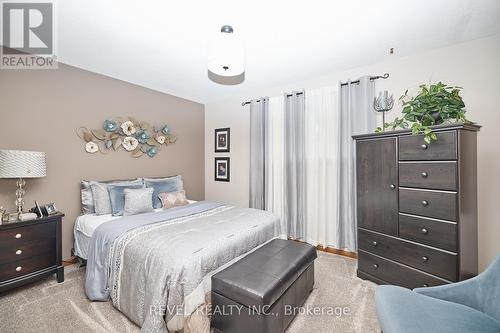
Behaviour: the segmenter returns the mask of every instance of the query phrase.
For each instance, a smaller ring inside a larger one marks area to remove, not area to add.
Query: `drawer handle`
[[[421,175],[423,178],[427,178],[428,177],[428,173],[426,172],[422,172]]]
[[[378,245],[377,241],[372,241],[372,244],[374,247]]]
[[[22,236],[22,234],[20,233],[16,234],[15,237],[16,239],[20,239]]]
[[[18,249],[15,253],[17,255],[21,255],[22,254],[22,250]]]
[[[426,256],[422,256],[422,260],[425,262],[428,262],[429,258]]]
[[[422,286],[426,288],[430,286],[426,283],[425,282]]]
[[[16,272],[20,272],[22,270],[22,266],[18,266],[17,268],[16,266]]]
[[[428,145],[424,144],[423,145],[422,143],[421,148],[424,150],[428,149]]]
[[[378,269],[379,265],[377,264],[373,264],[373,267],[376,271]]]
[[[421,202],[423,206],[428,206],[429,204],[429,202],[425,200],[424,200]]]
[[[421,229],[422,234],[427,235],[428,233],[428,229],[424,228]]]
[[[389,184],[391,185],[389,186],[391,190],[393,190],[397,187],[393,184]]]

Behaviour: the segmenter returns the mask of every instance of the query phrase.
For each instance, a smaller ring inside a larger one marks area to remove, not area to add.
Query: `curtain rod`
[[[370,77],[370,81],[372,81],[378,79],[386,79],[390,77],[389,73],[384,73],[386,74]],[[352,84],[357,84],[361,81],[359,80],[349,82]],[[341,86],[345,86],[348,85],[348,82],[345,82],[340,84]]]
[[[384,73],[386,74],[370,77],[370,81],[372,81],[378,79],[386,79],[390,77],[389,73]],[[251,103],[251,101],[247,101],[242,103],[242,106],[244,106]],[[361,81],[359,80],[349,82],[352,84],[357,84]],[[339,84],[342,86],[345,86],[349,84],[348,82],[347,82]],[[303,94],[303,92],[297,92],[295,95],[299,95]],[[290,97],[294,95],[294,94],[288,94],[285,96]],[[262,101],[259,99],[255,101],[258,102]]]
[[[302,92],[298,92],[294,94],[288,94],[285,96],[290,97],[294,95],[301,95],[304,93]],[[247,102],[243,102],[242,105],[243,106],[244,106],[251,103],[251,101],[245,101]],[[256,102],[260,102],[261,100],[259,99],[257,100],[256,101]]]

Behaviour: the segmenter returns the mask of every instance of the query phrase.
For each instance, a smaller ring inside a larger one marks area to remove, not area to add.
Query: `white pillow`
[[[124,194],[125,198],[124,211],[123,215],[126,216],[139,214],[153,211],[152,199],[153,193],[153,188],[142,188],[138,189],[125,189]]]

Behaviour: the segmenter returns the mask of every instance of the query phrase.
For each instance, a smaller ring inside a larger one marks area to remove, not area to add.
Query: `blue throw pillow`
[[[123,215],[124,210],[125,200],[124,189],[137,189],[142,188],[145,186],[142,184],[139,185],[108,185],[107,188],[109,194],[111,206],[112,214],[114,216],[119,216]]]
[[[155,209],[162,208],[162,202],[158,196],[160,193],[173,192],[179,191],[183,189],[179,187],[179,182],[176,176],[171,178],[160,181],[149,181],[145,180],[145,186],[150,187],[154,189],[153,196],[153,206]]]

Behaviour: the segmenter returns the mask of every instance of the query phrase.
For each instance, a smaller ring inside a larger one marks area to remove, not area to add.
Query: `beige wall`
[[[63,224],[63,258],[68,258],[73,244],[73,224],[80,211],[79,179],[119,179],[146,176],[162,176],[182,174],[188,197],[197,200],[204,199],[204,106],[200,104],[151,90],[69,66],[61,65],[58,70],[0,70],[0,149],[13,149],[43,151],[47,153],[47,178],[27,180],[26,208],[32,207],[35,199],[42,203],[55,202],[58,209],[66,214]],[[75,133],[75,129],[81,126],[100,128],[104,119],[114,116],[129,116],[155,124],[167,122],[178,136],[178,142],[162,149],[155,158],[144,157],[135,159],[124,151],[112,152],[108,155],[85,153],[83,143]],[[14,211],[15,181],[0,179],[0,204]]]
[[[498,212],[498,207],[500,200],[500,146],[499,142],[500,106],[500,35],[499,35],[406,57],[388,56],[385,62],[376,64],[339,73],[331,73],[317,79],[269,89],[256,90],[253,94],[205,105],[205,192],[207,200],[220,200],[243,206],[248,206],[249,148],[249,121],[248,106],[242,107],[240,102],[263,95],[275,96],[294,89],[309,88],[334,85],[340,80],[344,81],[348,78],[356,78],[363,75],[375,75],[390,72],[390,78],[386,80],[377,80],[377,90],[389,89],[397,98],[408,88],[413,93],[421,83],[442,81],[452,85],[458,85],[464,88],[463,95],[467,108],[469,117],[483,126],[478,138],[479,234],[479,265],[482,270],[500,251],[500,218]],[[213,178],[213,156],[231,156],[231,183],[215,182]],[[214,154],[214,129],[220,127],[231,127],[231,154]],[[399,106],[387,115],[389,119],[396,117],[401,112]]]

